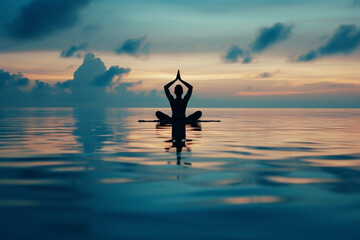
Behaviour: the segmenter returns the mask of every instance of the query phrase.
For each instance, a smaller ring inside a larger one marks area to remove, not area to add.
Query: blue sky
[[[87,68],[85,62],[90,55],[102,66],[102,70],[87,77],[81,92],[85,92],[88,99],[105,106],[167,106],[161,87],[175,77],[177,69],[181,69],[183,78],[195,86],[194,97],[191,102],[194,106],[253,107],[359,107],[360,97],[359,91],[360,27],[360,2],[356,0],[311,0],[298,1],[292,0],[217,1],[213,0],[207,1],[135,0],[131,1],[99,0],[20,0],[16,1],[2,0],[0,4],[0,56],[1,106],[35,105],[74,106],[84,104],[80,99],[75,97],[77,91],[72,83],[79,81],[74,74],[81,68]],[[106,83],[100,87],[97,80],[107,75]]]

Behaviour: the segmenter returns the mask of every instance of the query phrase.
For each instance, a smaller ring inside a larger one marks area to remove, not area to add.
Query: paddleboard
[[[210,122],[222,122],[219,120],[138,120],[138,122],[152,122],[169,123],[169,124],[176,123],[193,123]]]

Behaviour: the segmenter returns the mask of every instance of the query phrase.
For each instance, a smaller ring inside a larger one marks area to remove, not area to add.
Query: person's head
[[[176,85],[174,91],[174,92],[177,97],[181,97],[181,96],[183,93],[183,89],[181,85]]]

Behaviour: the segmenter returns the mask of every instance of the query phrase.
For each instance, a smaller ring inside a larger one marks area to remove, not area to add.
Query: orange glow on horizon
[[[129,88],[131,91],[138,92],[156,90],[162,91],[163,85],[175,78],[177,69],[180,69],[182,78],[192,84],[196,89],[194,93],[203,96],[223,97],[228,96],[261,96],[284,95],[294,95],[314,93],[320,93],[343,92],[345,87],[332,89],[328,86],[322,86],[310,85],[309,90],[300,87],[307,84],[329,83],[340,84],[359,84],[360,69],[357,67],[359,59],[355,56],[345,57],[341,56],[323,59],[309,63],[296,63],[287,61],[287,56],[279,54],[266,53],[259,56],[250,64],[234,63],[230,64],[222,63],[221,52],[195,53],[154,53],[144,58],[136,58],[125,55],[117,55],[111,52],[94,51],[95,55],[102,60],[107,68],[114,66],[127,67],[131,68],[130,73],[122,78],[122,82],[142,82]],[[79,58],[61,58],[59,51],[39,51],[33,52],[1,53],[0,64],[4,70],[13,73],[22,72],[24,76],[33,81],[37,79],[51,84],[72,79],[74,73],[82,63],[83,59]],[[250,86],[260,91],[245,91]],[[269,72],[269,77],[263,78],[260,74]],[[262,89],[272,89],[272,91],[266,91]],[[295,89],[298,85],[300,88]]]
[[[237,95],[240,96],[270,96],[289,95],[297,95],[306,94],[325,93],[329,93],[344,92],[344,90],[348,90],[346,92],[350,91],[354,91],[354,89],[320,89],[318,90],[308,90],[300,91],[302,90],[296,91],[286,91],[288,90],[280,91],[245,91],[237,92]]]

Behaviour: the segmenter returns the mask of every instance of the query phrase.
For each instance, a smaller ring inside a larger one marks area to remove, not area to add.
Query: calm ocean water
[[[55,108],[0,109],[0,239],[211,239],[360,239],[360,109],[203,109],[203,119],[220,119],[221,123],[203,123],[197,126],[160,126],[155,123],[138,123],[138,119],[154,119],[155,109],[87,109]]]

